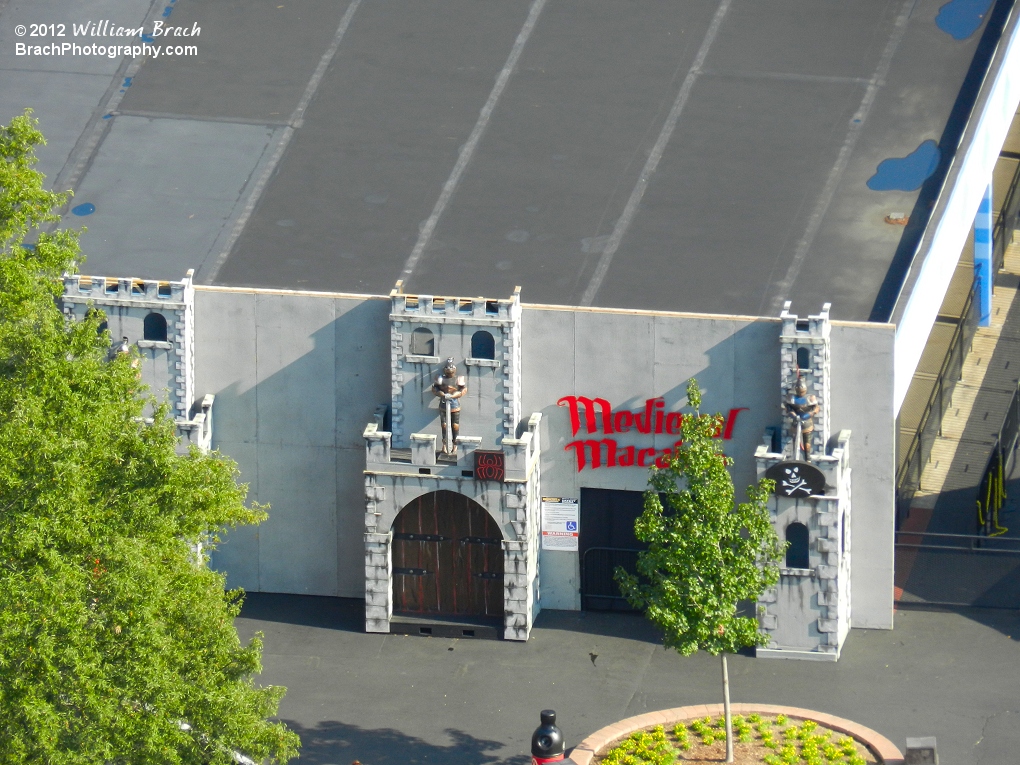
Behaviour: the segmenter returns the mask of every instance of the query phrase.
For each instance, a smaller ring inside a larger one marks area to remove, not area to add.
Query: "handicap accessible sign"
[[[543,497],[541,502],[542,520],[541,524],[542,532],[542,550],[578,551],[579,515],[579,502],[578,498]]]

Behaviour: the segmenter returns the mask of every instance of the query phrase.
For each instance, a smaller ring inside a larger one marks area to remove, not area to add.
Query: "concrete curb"
[[[723,704],[687,706],[647,713],[626,719],[596,731],[574,748],[566,762],[576,765],[589,765],[595,755],[609,744],[636,731],[659,724],[666,725],[682,720],[721,715],[723,711]],[[835,731],[849,735],[863,743],[878,757],[883,765],[903,765],[903,754],[890,740],[873,730],[849,720],[811,710],[778,705],[745,703],[733,703],[731,707],[731,713],[747,715],[754,712],[768,714],[781,714],[800,719],[810,719]]]

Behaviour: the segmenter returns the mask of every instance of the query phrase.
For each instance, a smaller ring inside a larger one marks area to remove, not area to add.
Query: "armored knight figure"
[[[800,438],[800,447],[806,460],[810,460],[811,450],[811,437],[814,427],[813,416],[819,413],[820,409],[816,396],[808,394],[806,382],[798,376],[794,388],[794,393],[785,404],[785,408],[798,427]]]
[[[456,439],[459,432],[460,400],[467,392],[466,377],[457,375],[457,369],[453,358],[448,358],[443,368],[441,375],[437,377],[432,387],[434,393],[440,400],[440,417],[442,432],[442,454],[456,454]]]

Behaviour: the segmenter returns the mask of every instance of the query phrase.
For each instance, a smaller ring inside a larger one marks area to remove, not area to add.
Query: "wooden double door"
[[[503,560],[502,535],[497,524],[483,507],[466,496],[444,490],[424,495],[403,508],[394,522],[392,545],[393,586],[393,608],[395,612],[426,614],[503,617]]]

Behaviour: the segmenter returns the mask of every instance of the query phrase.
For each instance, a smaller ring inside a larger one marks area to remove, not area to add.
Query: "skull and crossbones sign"
[[[785,496],[793,497],[804,496],[802,497],[810,496],[812,492],[808,482],[800,475],[800,467],[797,465],[791,465],[783,468],[783,478],[780,483],[782,492]]]

